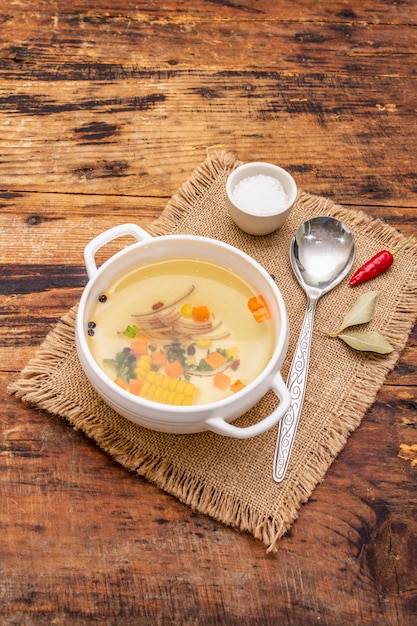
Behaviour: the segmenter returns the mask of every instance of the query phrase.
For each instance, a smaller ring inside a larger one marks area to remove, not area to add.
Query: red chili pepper
[[[395,254],[399,252],[413,237],[412,234],[401,246],[392,252],[385,250],[380,251],[356,271],[349,281],[349,285],[353,286],[371,279],[381,274],[389,268],[393,263]]]

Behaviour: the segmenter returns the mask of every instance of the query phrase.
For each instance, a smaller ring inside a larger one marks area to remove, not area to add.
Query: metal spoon
[[[320,297],[341,282],[351,268],[355,255],[355,242],[350,229],[342,222],[334,218],[322,216],[313,218],[302,224],[296,231],[291,243],[290,252],[290,261],[296,277],[307,296],[307,307],[299,338],[287,380],[291,398],[291,405],[280,422],[277,442],[274,459],[273,475],[275,482],[280,482],[284,479],[288,465],[302,407],[306,388],[314,315],[317,302]]]

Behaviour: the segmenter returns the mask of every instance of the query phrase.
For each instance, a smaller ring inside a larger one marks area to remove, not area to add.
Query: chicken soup
[[[271,358],[275,342],[275,330],[268,303],[241,277],[219,265],[204,261],[188,259],[168,259],[137,268],[110,285],[106,292],[99,296],[91,314],[87,329],[89,348],[97,363],[114,382],[131,393],[145,399],[167,404],[187,406],[215,402],[241,390],[262,372]]]

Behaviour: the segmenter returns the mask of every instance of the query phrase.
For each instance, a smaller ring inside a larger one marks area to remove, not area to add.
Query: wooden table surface
[[[405,234],[417,234],[416,165],[417,94],[417,3],[376,0],[337,0],[282,2],[271,0],[197,0],[193,2],[149,0],[0,1],[0,206],[1,302],[0,355],[2,392],[0,454],[0,620],[2,624],[229,625],[417,625],[417,464],[413,467],[412,446],[417,444],[417,327],[373,405],[273,555],[261,543],[190,510],[170,496],[115,463],[83,434],[74,431],[63,419],[24,406],[5,391],[61,316],[77,301],[87,280],[82,249],[94,235],[114,225],[132,220],[146,228],[209,151],[227,149],[243,161],[268,160],[289,169],[303,190],[379,217]]]

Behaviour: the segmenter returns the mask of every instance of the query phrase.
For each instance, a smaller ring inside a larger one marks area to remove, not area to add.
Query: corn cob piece
[[[176,379],[151,370],[146,374],[140,395],[146,399],[167,404],[182,406],[191,406],[196,400],[198,396],[199,390],[194,384],[188,381]]]

